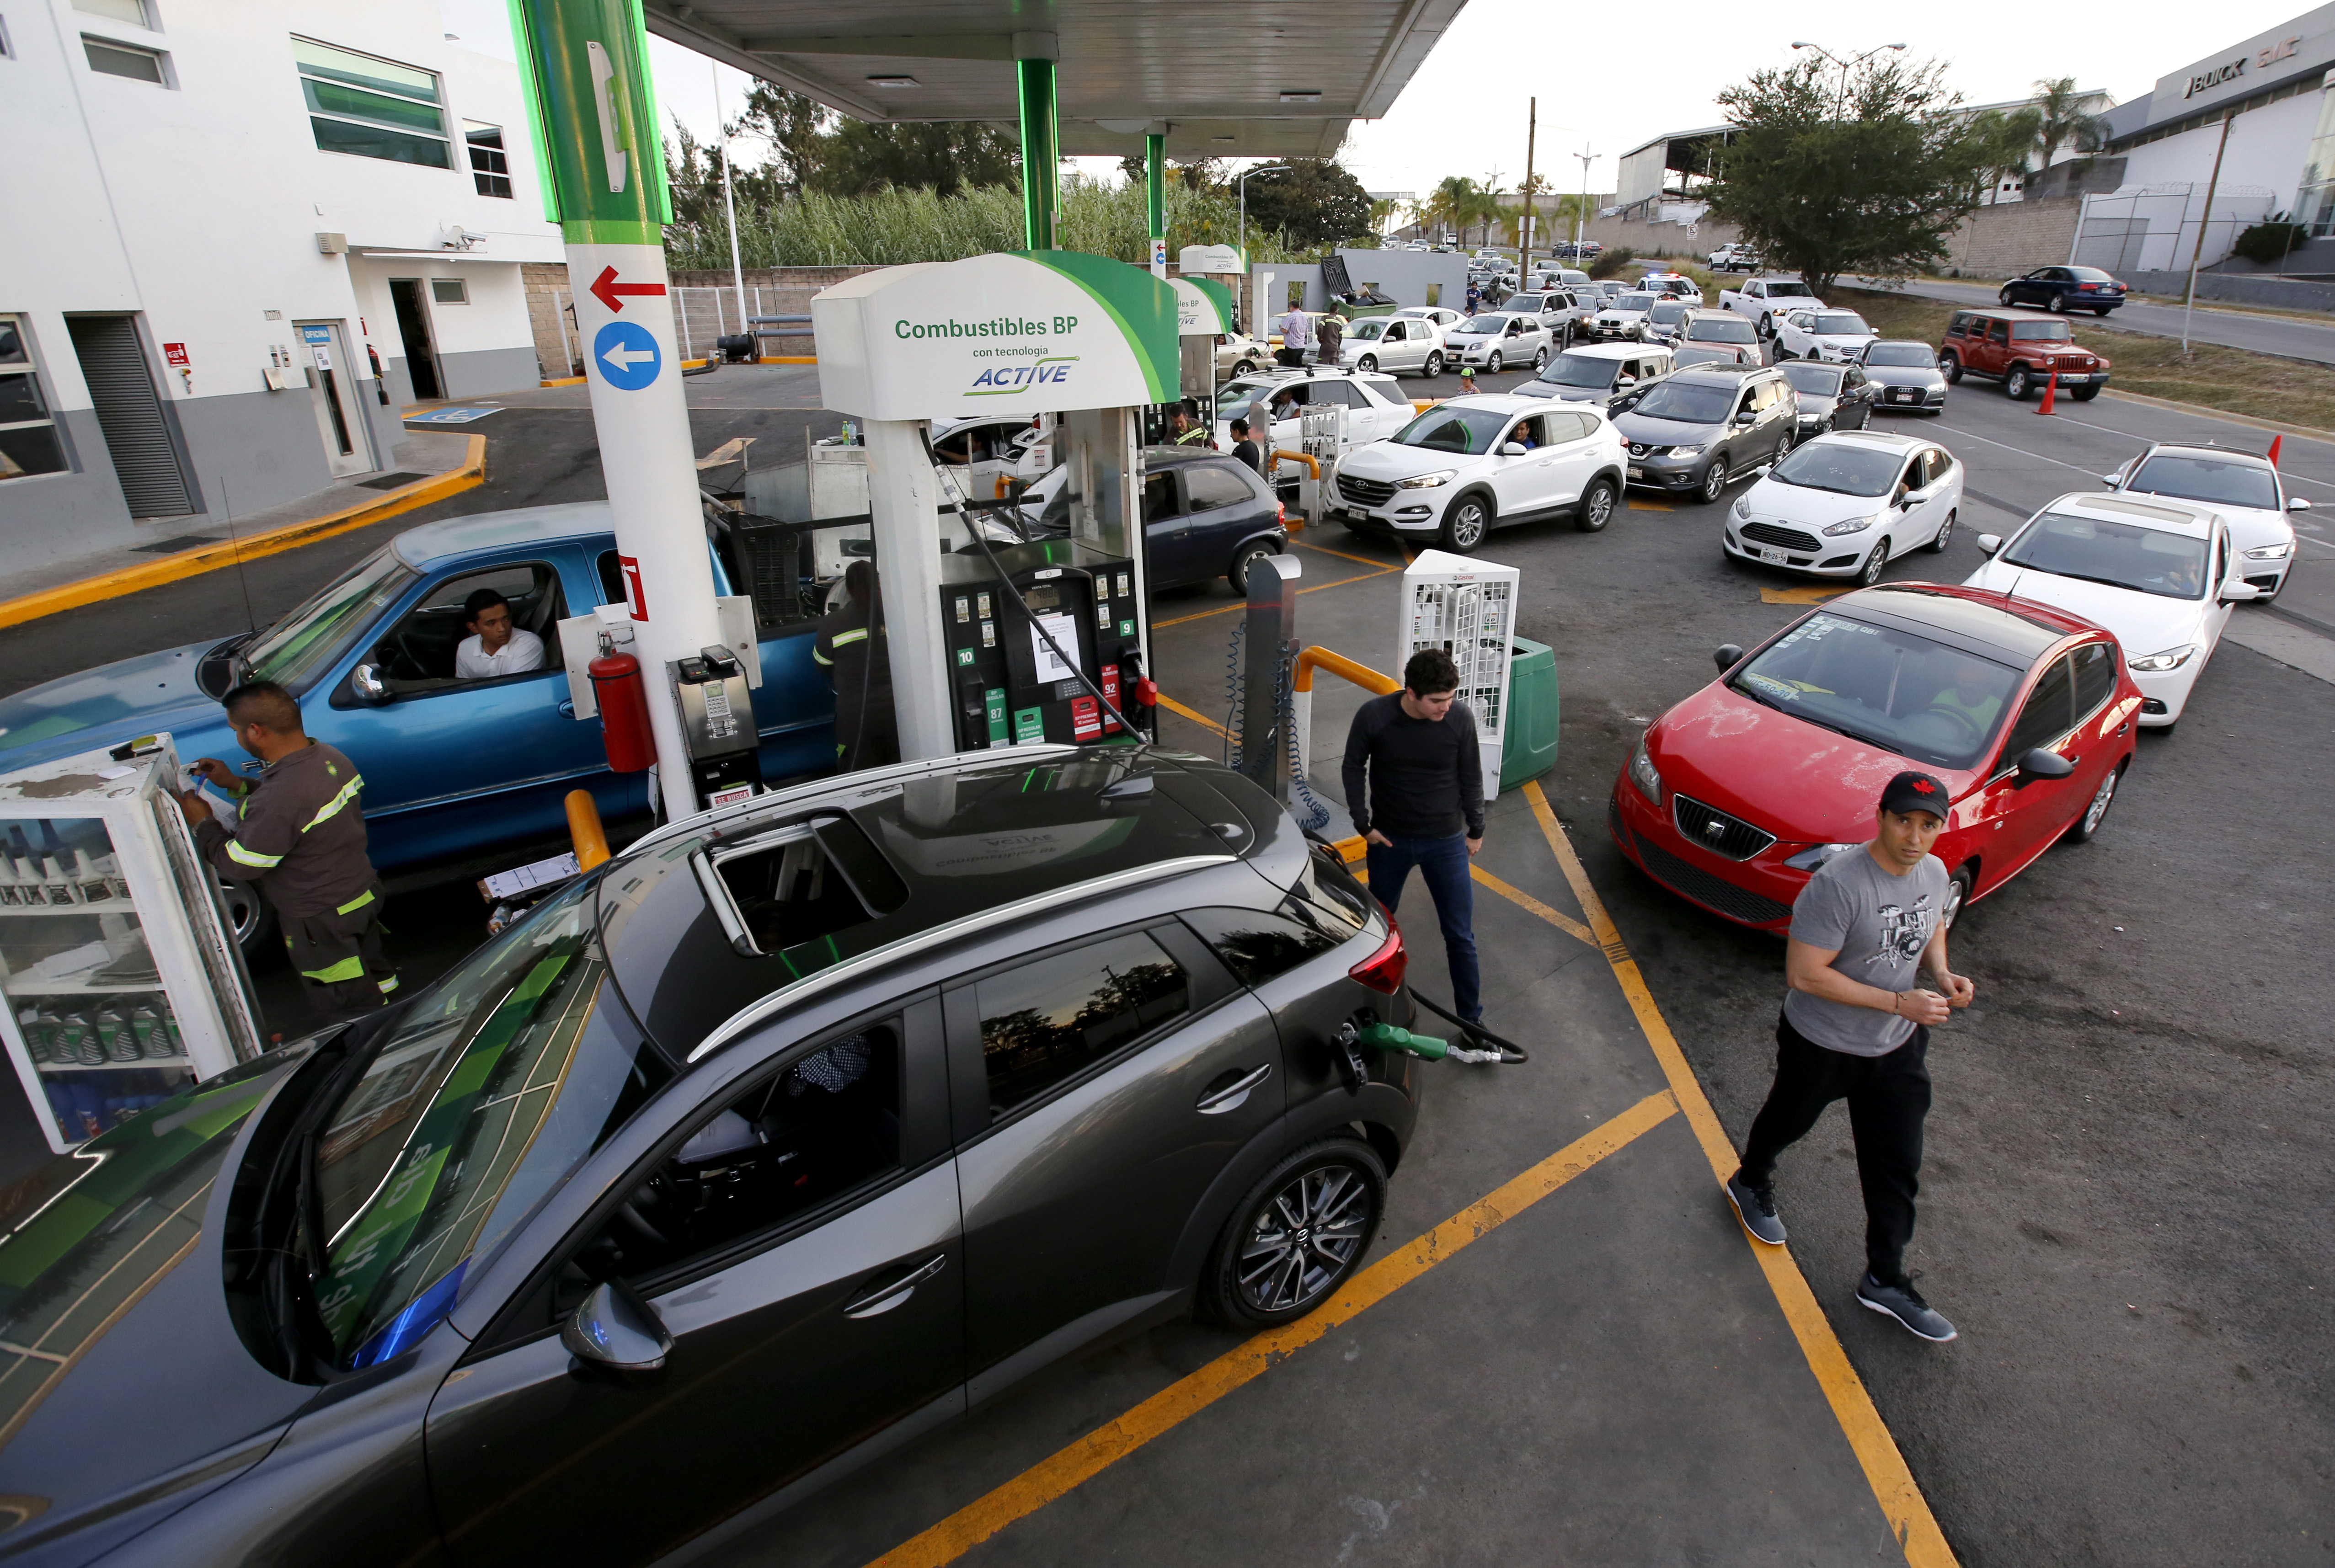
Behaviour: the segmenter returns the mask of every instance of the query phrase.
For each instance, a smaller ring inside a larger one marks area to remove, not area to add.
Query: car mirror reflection
[[[351,673],[350,682],[351,692],[359,702],[369,704],[383,704],[392,701],[392,693],[386,681],[373,663],[359,663]]]
[[[561,1344],[583,1365],[626,1378],[644,1377],[661,1371],[674,1342],[656,1312],[621,1280],[598,1283],[561,1327]]]

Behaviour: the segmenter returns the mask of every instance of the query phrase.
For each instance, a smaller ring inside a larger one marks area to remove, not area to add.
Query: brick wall
[[[1949,240],[1948,256],[1941,267],[1952,275],[1992,280],[2020,275],[2039,266],[2066,264],[2073,247],[2081,198],[2059,198],[2001,203],[1976,208]]]

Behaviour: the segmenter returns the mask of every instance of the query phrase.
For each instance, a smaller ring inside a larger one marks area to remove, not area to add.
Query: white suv
[[[1506,394],[1478,394],[1438,402],[1391,439],[1353,450],[1340,460],[1329,515],[1359,529],[1413,536],[1434,534],[1445,547],[1464,553],[1478,547],[1493,527],[1567,513],[1583,532],[1602,531],[1621,504],[1625,461],[1623,438],[1599,408]]]
[[[1553,318],[1536,313],[1489,312],[1479,314],[1444,334],[1446,354],[1468,368],[1494,373],[1527,364],[1536,373],[1553,354],[1552,332]]]

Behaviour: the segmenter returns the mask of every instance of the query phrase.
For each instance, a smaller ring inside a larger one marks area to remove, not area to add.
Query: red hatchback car
[[[1881,586],[1844,595],[1800,618],[1749,654],[1731,645],[1718,650],[1720,678],[1662,714],[1647,731],[1613,787],[1608,818],[1616,845],[1650,876],[1691,901],[1738,923],[1783,934],[1798,891],[1824,860],[1871,839],[1880,790],[1895,772],[1918,766],[1947,783],[1952,803],[1934,850],[1952,877],[1943,920],[2013,876],[2063,835],[2085,841],[2098,832],[2136,745],[2133,721],[2142,700],[2113,638],[2099,626],[2039,604],[1959,587],[1914,583]]]

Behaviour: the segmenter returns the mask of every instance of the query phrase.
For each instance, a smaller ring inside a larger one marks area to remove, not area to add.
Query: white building
[[[16,0],[0,12],[0,140],[17,150],[0,177],[8,237],[0,247],[0,581],[13,570],[178,537],[392,465],[402,404],[533,386],[538,378],[519,264],[563,258],[559,229],[545,219],[517,67],[450,44],[432,0]]]
[[[1999,175],[1991,189],[1980,195],[1981,206],[2022,200],[2027,181],[2044,168],[2093,156],[2072,137],[2051,150],[2047,165],[2039,136],[2032,146],[2030,160],[2034,166],[2033,173],[2011,172]],[[2024,110],[2041,107],[2039,94],[2027,98],[1985,104],[1963,105],[1953,111],[1955,118],[1966,121],[1985,113],[2013,114]],[[2101,116],[2117,104],[2114,96],[2101,90],[2079,91],[2075,106],[2080,114],[2094,117]]]

